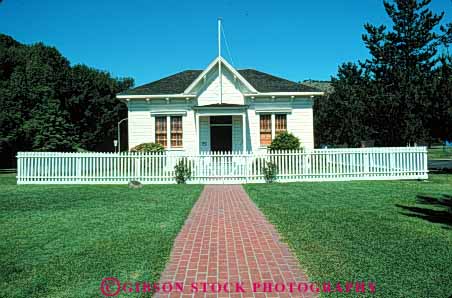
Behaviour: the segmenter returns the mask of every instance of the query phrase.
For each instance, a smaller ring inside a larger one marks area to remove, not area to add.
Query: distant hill
[[[305,80],[301,82],[299,82],[305,85],[319,89],[323,91],[324,92],[331,93],[333,90],[333,88],[330,81],[312,80]]]

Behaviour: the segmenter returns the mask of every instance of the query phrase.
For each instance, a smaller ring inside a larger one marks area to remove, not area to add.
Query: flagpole
[[[220,100],[220,104],[222,104],[222,91],[223,85],[222,87],[222,82],[221,59],[221,18],[218,18],[218,56],[219,74],[219,78]]]

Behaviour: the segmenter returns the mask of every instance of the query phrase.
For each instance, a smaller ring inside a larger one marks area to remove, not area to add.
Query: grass
[[[433,160],[439,160],[437,159],[444,160],[452,160],[452,147],[437,146],[428,149],[428,159]]]
[[[101,278],[113,276],[123,281],[157,281],[168,259],[174,239],[184,222],[191,208],[201,192],[202,186],[184,185],[145,186],[141,189],[129,189],[125,186],[43,186],[33,185],[17,186],[13,175],[0,175],[0,297],[102,297],[99,289]]]
[[[448,220],[444,221],[445,208],[441,209],[439,204],[427,204],[428,199],[421,205],[418,196],[440,197],[444,194],[452,194],[452,175],[431,175],[430,181],[342,182],[247,185],[245,187],[250,196],[271,222],[275,225],[286,242],[291,246],[311,280],[323,282],[368,281],[376,282],[377,287],[375,295],[366,294],[370,297],[417,297],[442,298],[449,297],[452,293],[452,219],[448,213]],[[326,297],[354,297],[352,293],[345,294],[331,293],[322,295]],[[363,293],[355,296],[366,297]]]

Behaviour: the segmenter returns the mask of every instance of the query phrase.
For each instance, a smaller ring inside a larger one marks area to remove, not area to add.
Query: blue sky
[[[147,0],[118,1],[114,0],[82,0],[72,1],[50,0],[4,0],[0,7],[0,32],[10,35],[19,41],[28,44],[40,41],[56,47],[74,64],[81,63],[110,72],[114,76],[120,77],[129,76],[134,78],[137,86],[186,69],[203,69],[217,55],[217,16],[221,17],[236,68],[253,68],[296,81],[307,79],[328,79],[335,74],[339,63],[367,58],[367,52],[361,40],[364,23],[382,24],[388,22],[381,0],[320,0],[314,1],[286,0],[217,0],[203,1],[165,0],[161,1]],[[433,0],[431,6],[434,11],[446,11],[446,21],[452,21],[452,0]],[[229,55],[224,51],[224,57],[231,62]]]

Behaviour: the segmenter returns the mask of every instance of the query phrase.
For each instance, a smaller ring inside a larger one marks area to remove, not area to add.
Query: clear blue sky
[[[118,1],[114,0],[81,0],[73,1],[51,0],[4,0],[0,7],[0,32],[10,35],[19,41],[28,44],[40,41],[56,47],[74,64],[81,63],[110,72],[114,76],[120,77],[129,76],[134,78],[137,86],[186,69],[203,69],[217,54],[216,25],[217,17],[221,16],[236,68],[253,68],[298,81],[311,78],[324,80],[335,74],[340,63],[366,58],[368,54],[361,40],[364,23],[382,24],[388,22],[381,0],[314,0],[310,1],[292,0],[211,0],[207,1],[145,0]],[[446,11],[446,21],[452,21],[452,0],[432,0],[433,11]],[[224,57],[230,61],[228,54],[224,52]]]

